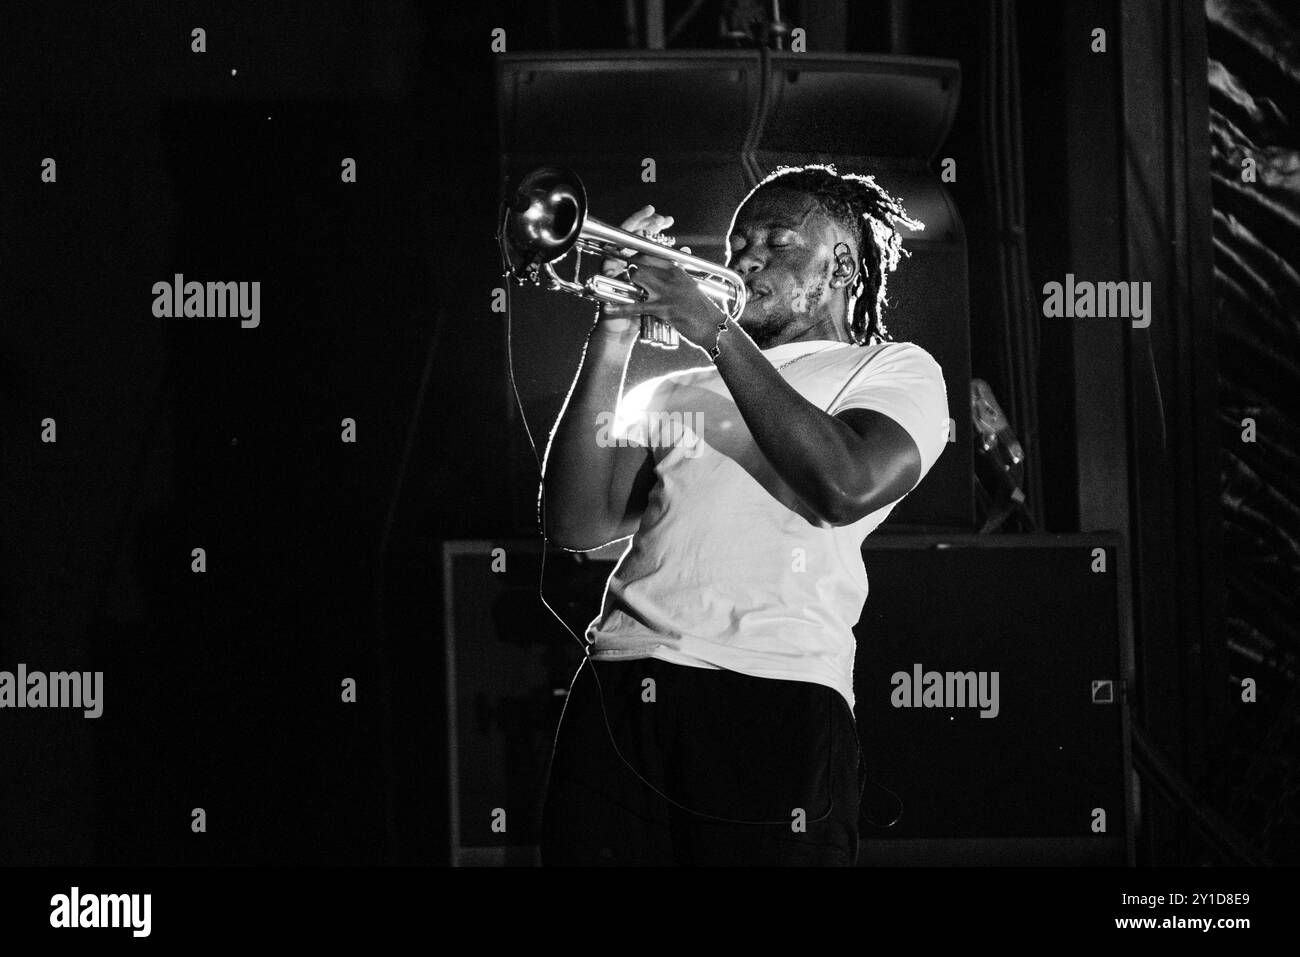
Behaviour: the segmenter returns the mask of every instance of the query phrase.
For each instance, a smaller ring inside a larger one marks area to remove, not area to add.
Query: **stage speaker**
[[[975,520],[972,486],[973,434],[970,417],[970,327],[965,235],[958,212],[933,166],[951,126],[960,91],[960,66],[953,60],[821,52],[762,56],[757,50],[728,51],[599,51],[504,54],[495,59],[503,184],[542,164],[569,165],[584,178],[594,216],[615,225],[647,202],[677,218],[672,234],[704,259],[722,262],[729,217],[749,188],[778,165],[834,161],[840,170],[873,173],[927,228],[904,235],[910,255],[890,279],[887,324],[895,339],[924,346],[944,369],[953,439],[920,486],[894,509],[885,525],[923,530],[970,530]],[[539,441],[549,433],[571,385],[596,306],[573,297],[514,287],[511,298],[514,367],[504,386],[511,415],[518,417],[516,390],[531,433]],[[511,421],[512,524],[520,531],[533,528],[537,486],[536,461],[522,423]],[[670,351],[638,347],[633,354],[625,385],[708,361],[690,346]]]
[[[1134,790],[1129,751],[1127,693],[1134,681],[1126,560],[1121,538],[1114,534],[919,537],[883,535],[869,537],[863,552],[871,590],[858,626],[855,686],[859,732],[868,772],[862,819],[862,864],[1027,864],[1122,865],[1133,864]]]

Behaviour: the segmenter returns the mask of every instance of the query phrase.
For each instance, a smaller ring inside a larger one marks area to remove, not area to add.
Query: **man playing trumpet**
[[[780,169],[755,187],[735,211],[727,239],[727,265],[744,279],[749,299],[737,320],[729,319],[681,268],[645,252],[607,265],[647,291],[642,303],[602,305],[545,457],[542,513],[547,540],[563,548],[586,551],[630,536],[629,546],[609,578],[600,613],[587,629],[588,657],[574,679],[556,740],[543,815],[542,856],[545,864],[853,864],[858,854],[859,756],[853,712],[854,633],[868,590],[861,543],[929,470],[947,443],[948,407],[942,372],[931,356],[915,344],[888,341],[883,322],[887,279],[902,255],[899,227],[920,228],[875,180],[816,166]],[[700,354],[700,367],[650,379],[623,393],[624,376],[643,313],[668,323]],[[695,434],[655,442],[646,423],[676,412]],[[624,222],[625,231],[654,233],[673,223],[648,205]],[[616,442],[597,442],[596,420],[612,410]]]

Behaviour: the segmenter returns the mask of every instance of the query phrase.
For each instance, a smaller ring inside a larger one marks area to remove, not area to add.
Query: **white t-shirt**
[[[753,676],[813,682],[836,689],[853,708],[854,626],[860,618],[869,587],[860,545],[898,503],[892,503],[844,527],[823,527],[771,467],[754,440],[718,371],[712,365],[645,380],[625,393],[604,439],[652,448],[657,474],[639,527],[607,583],[601,613],[587,628],[591,657],[597,661],[651,658],[689,666],[729,670]],[[884,343],[866,347],[824,339],[781,344],[763,352],[775,367],[797,358],[779,373],[806,399],[833,415],[850,408],[876,409],[901,425],[916,442],[925,476],[947,444],[948,402],[941,369],[928,352],[912,343]]]

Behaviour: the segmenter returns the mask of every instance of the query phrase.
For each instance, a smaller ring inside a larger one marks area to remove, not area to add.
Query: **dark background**
[[[630,44],[620,4],[553,4],[147,3],[5,7],[0,108],[0,443],[0,668],[105,671],[105,715],[96,721],[58,712],[0,712],[0,863],[443,863],[446,845],[446,763],[440,546],[444,540],[515,535],[535,491],[502,466],[509,446],[504,321],[488,309],[499,271],[494,239],[499,170],[490,29],[505,27],[510,51],[613,49]],[[1279,861],[1297,861],[1297,509],[1296,17],[1287,3],[917,3],[786,4],[791,23],[830,16],[829,48],[951,58],[961,62],[965,90],[945,154],[962,158],[952,195],[967,226],[974,371],[1003,396],[1031,459],[1030,503],[1047,531],[1123,530],[1133,546],[1141,722],[1201,803],[1227,816],[1243,841]],[[1115,325],[1028,323],[997,279],[1008,243],[1026,250],[1031,292],[1065,274],[1153,280],[1168,313],[1144,336]],[[988,99],[993,22],[1014,25],[1023,126],[1024,225],[1006,223],[991,189],[981,109],[1009,109]],[[150,286],[178,272],[196,280],[262,281],[262,327],[245,331],[236,320],[154,319]],[[1185,803],[1150,799],[1141,859],[1166,864],[1214,860]],[[705,9],[672,42],[683,49],[716,47],[716,14]],[[1247,190],[1236,174],[1243,150],[1261,157],[1261,184]],[[1260,703],[1243,708],[1237,687],[1243,675],[1260,679]],[[1259,418],[1260,443],[1239,442],[1242,415]],[[1108,29],[1110,54],[1089,53],[1092,27]],[[358,680],[358,704],[339,703],[342,678]],[[58,184],[39,182],[43,157],[58,160]],[[357,419],[359,442],[339,442],[342,417]],[[190,573],[190,549],[207,549],[208,573]],[[193,807],[207,809],[208,834],[190,833]],[[358,183],[339,182],[342,158],[357,159]],[[58,444],[39,442],[44,417],[58,421]],[[189,51],[193,27],[207,29],[207,53]],[[689,5],[667,3],[671,24]]]

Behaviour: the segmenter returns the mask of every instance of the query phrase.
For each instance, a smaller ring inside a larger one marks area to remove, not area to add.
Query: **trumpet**
[[[598,273],[585,279],[580,276],[583,253],[622,260],[626,248],[666,259],[692,276],[701,292],[732,320],[737,320],[746,306],[748,291],[738,273],[672,247],[669,239],[643,236],[608,225],[589,214],[585,187],[575,172],[559,167],[541,167],[527,174],[503,204],[499,235],[506,277],[594,301],[630,304],[647,300],[648,292],[629,278],[615,278]],[[642,315],[639,341],[661,348],[676,349],[681,336],[670,323],[648,315]],[[572,251],[576,252],[572,279],[563,278],[555,268]]]

